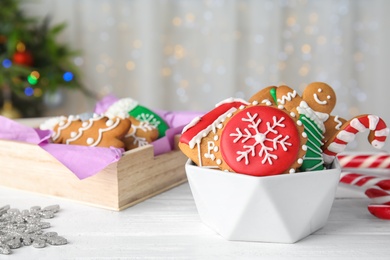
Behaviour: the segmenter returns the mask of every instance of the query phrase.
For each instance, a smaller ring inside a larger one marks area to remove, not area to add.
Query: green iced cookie
[[[324,129],[323,123],[319,119],[311,108],[309,108],[305,102],[302,102],[297,109],[299,113],[299,118],[302,123],[304,127],[304,131],[307,136],[307,141],[306,145],[307,149],[306,153],[303,159],[303,162],[300,168],[301,171],[309,171],[324,170],[324,163],[322,155],[322,151],[321,146],[323,145],[322,141],[324,137],[323,135]],[[270,90],[270,93],[276,103],[277,103],[276,92],[276,88]]]
[[[141,121],[147,122],[153,126],[158,130],[159,134],[159,138],[165,136],[165,132],[169,127],[167,123],[158,115],[152,111],[145,107],[138,105],[128,112],[130,116],[132,116]]]
[[[305,157],[304,155],[302,166],[299,168],[303,171],[309,171],[324,170],[324,162],[322,156],[322,151],[321,147],[323,143],[322,142],[323,137],[322,132],[316,124],[309,118],[306,115],[302,114],[300,116],[300,120],[304,126],[304,131],[307,135],[307,144],[306,142],[307,149]]]

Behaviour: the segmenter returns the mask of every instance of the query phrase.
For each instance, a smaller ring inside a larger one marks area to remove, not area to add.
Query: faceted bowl
[[[293,243],[311,234],[321,228],[326,224],[334,200],[341,170],[336,160],[330,169],[319,171],[305,172],[262,177],[258,177],[228,172],[197,166],[189,159],[185,166],[187,176],[200,218],[208,226],[227,240],[285,243]]]

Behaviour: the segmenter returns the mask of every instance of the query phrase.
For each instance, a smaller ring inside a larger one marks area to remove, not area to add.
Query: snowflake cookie
[[[301,166],[306,150],[306,135],[301,121],[284,110],[277,107],[255,102],[251,104],[245,101],[236,99],[229,99],[218,104],[216,108],[200,118],[196,119],[184,129],[179,145],[182,151],[199,166],[209,167],[255,176],[264,176],[285,173],[293,173]]]

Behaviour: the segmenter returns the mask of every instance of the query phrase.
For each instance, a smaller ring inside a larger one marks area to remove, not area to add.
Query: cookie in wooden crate
[[[105,113],[107,116],[111,117],[115,116],[119,116],[123,117],[127,114],[135,118],[140,121],[145,122],[157,129],[159,134],[158,138],[165,136],[165,133],[169,126],[165,120],[156,113],[150,109],[146,107],[139,104],[139,102],[131,98],[122,98],[114,103],[109,107]]]
[[[128,132],[124,137],[123,140],[125,144],[125,148],[126,150],[130,150],[135,148],[144,146],[151,143],[157,139],[159,135],[158,129],[153,125],[147,121],[141,121],[131,116],[127,118],[131,121],[132,124]]]
[[[84,120],[80,119],[80,117],[71,115],[67,117],[63,116],[50,119],[41,125],[41,129],[49,129],[53,131],[52,137],[51,138],[54,143],[81,145],[93,147],[109,147],[124,148],[125,145],[122,139],[130,129],[132,123],[126,118],[122,118],[118,117],[110,118],[106,116],[94,114],[91,118]]]

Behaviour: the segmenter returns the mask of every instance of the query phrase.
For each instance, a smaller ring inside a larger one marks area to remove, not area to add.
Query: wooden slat
[[[180,151],[176,150],[154,157],[153,152],[153,146],[149,145],[126,152],[119,161],[110,165],[100,172],[93,176],[80,181],[72,172],[51,155],[36,145],[4,140],[0,140],[0,185],[13,188],[54,196],[61,197],[99,207],[115,210],[121,210],[178,185],[186,181],[184,166],[186,158]]]

